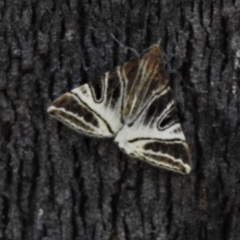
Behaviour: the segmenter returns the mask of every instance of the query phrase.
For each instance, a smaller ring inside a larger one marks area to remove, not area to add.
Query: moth
[[[191,170],[191,158],[189,148],[180,124],[175,104],[172,96],[171,91],[162,60],[159,44],[154,44],[150,48],[137,58],[128,61],[106,73],[97,80],[90,82],[62,95],[52,102],[47,112],[68,126],[81,133],[94,137],[105,137],[114,138],[114,142],[126,153],[131,156],[145,161],[155,166],[184,174],[188,174]]]

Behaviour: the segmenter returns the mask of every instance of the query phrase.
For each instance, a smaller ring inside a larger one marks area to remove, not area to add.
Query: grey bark
[[[52,0],[31,1],[27,0],[0,0],[0,169],[0,240],[38,239],[45,240],[72,239],[97,240],[101,239],[118,240],[156,239],[161,240],[240,240],[240,127],[239,102],[240,98],[239,83],[240,51],[240,0],[193,1],[95,0]],[[48,116],[46,110],[51,101],[66,91],[92,80],[113,67],[133,57],[133,53],[125,50],[111,38],[110,33],[126,46],[130,46],[140,52],[161,39],[164,60],[169,73],[180,118],[190,146],[195,165],[194,169],[190,175],[184,176],[159,169],[132,159],[120,152],[111,140],[89,138],[78,134]]]

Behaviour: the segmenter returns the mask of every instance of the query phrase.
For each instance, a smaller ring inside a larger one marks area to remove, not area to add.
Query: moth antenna
[[[187,88],[193,91],[201,93],[207,93],[207,91],[202,91],[196,90],[193,88],[187,85],[184,81],[180,74],[176,71],[174,72],[177,76],[178,74],[178,76],[183,82],[184,86],[182,87]]]
[[[110,34],[111,36],[122,48],[127,49],[128,49],[134,52],[137,57],[141,56],[140,55],[135,49],[127,46],[125,46],[120,42],[119,42],[115,36],[111,33]]]
[[[160,40],[156,43],[152,45],[143,51],[141,54],[142,55],[148,51],[150,50],[150,49],[153,45],[157,45],[159,49],[161,59],[164,64],[164,60],[161,47],[161,40],[163,39],[158,39]]]
[[[207,93],[207,91],[203,91],[195,90],[195,89],[188,86],[184,86],[184,87],[196,92],[201,93]]]

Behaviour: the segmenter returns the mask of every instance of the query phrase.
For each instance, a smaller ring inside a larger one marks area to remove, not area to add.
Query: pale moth
[[[81,86],[58,97],[50,106],[47,111],[56,118],[68,126],[84,134],[94,137],[113,137],[116,144],[125,152],[129,155],[145,161],[155,166],[164,168],[184,174],[188,174],[191,170],[191,160],[189,148],[180,124],[175,105],[166,75],[159,48],[159,44],[154,44],[139,57],[126,62],[107,72],[97,80]]]

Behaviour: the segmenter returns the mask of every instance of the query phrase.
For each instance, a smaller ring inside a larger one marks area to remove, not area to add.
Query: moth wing
[[[57,98],[50,106],[47,111],[56,118],[73,129],[90,136],[99,137],[112,137],[122,126],[121,108],[122,102],[122,85],[117,69],[117,67],[109,72],[105,73],[99,80],[90,82],[72,90],[72,91],[64,94]]]
[[[124,125],[122,129],[118,133],[114,141],[128,154],[143,160],[155,166],[161,167],[170,170],[186,174],[191,171],[191,160],[189,148],[186,142],[185,137],[180,124],[174,102],[171,95],[171,89],[168,87],[159,94],[155,96],[152,99],[140,113],[134,121]]]

